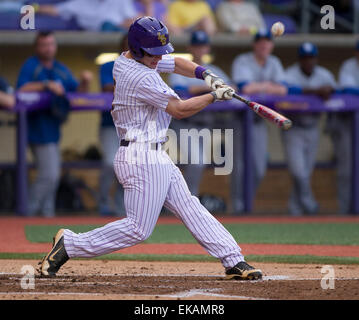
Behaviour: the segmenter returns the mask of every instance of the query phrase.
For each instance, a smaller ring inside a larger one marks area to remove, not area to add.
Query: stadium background
[[[295,298],[301,299],[316,298],[357,299],[359,270],[358,229],[359,222],[357,217],[340,217],[337,209],[335,167],[332,145],[327,134],[323,132],[326,114],[322,114],[321,135],[317,158],[317,164],[312,181],[313,189],[320,206],[319,217],[288,218],[287,205],[291,184],[285,162],[282,145],[278,129],[269,124],[269,169],[255,197],[254,210],[245,217],[233,217],[229,211],[216,213],[242,245],[247,259],[263,269],[266,276],[277,281],[265,290],[261,284],[249,285],[222,290],[237,299],[246,296],[280,299]],[[182,288],[182,284],[175,276],[179,273],[187,275],[202,273],[216,275],[222,271],[219,265],[196,245],[174,218],[161,217],[152,238],[130,250],[103,257],[98,261],[70,261],[62,279],[71,283],[71,277],[82,276],[75,281],[86,298],[93,298],[89,292],[108,292],[108,283],[101,285],[101,281],[113,281],[100,277],[102,273],[122,276],[121,281],[132,281],[124,277],[135,273],[151,273],[157,277],[155,282],[148,284],[148,294],[166,295],[165,289],[159,289],[163,274],[170,273],[178,288]],[[0,212],[0,271],[5,275],[0,275],[0,298],[30,298],[18,286],[8,287],[6,273],[15,273],[15,280],[23,263],[34,265],[49,248],[52,235],[61,226],[69,226],[78,231],[85,231],[114,220],[116,218],[99,218],[94,197],[86,191],[81,196],[85,204],[85,211],[58,212],[55,219],[35,218],[16,218],[15,210]],[[331,4],[335,7],[340,1],[269,1],[253,1],[260,5],[261,11],[280,21],[287,12],[277,9],[285,3],[296,3],[297,13],[293,15],[297,31],[276,39],[273,54],[280,58],[285,68],[296,61],[298,46],[305,41],[311,41],[319,46],[319,64],[329,69],[337,77],[341,63],[353,55],[357,39],[357,16],[353,14],[348,28],[336,23],[336,30],[322,30],[318,27],[321,16],[318,12],[321,4]],[[62,128],[61,148],[65,171],[69,170],[70,174],[81,179],[94,191],[98,190],[99,163],[80,169],[83,156],[92,146],[99,147],[98,134],[100,113],[95,111],[72,112]],[[117,52],[122,33],[96,33],[84,31],[59,30],[55,33],[59,45],[57,59],[70,67],[75,77],[84,69],[91,70],[95,76],[90,89],[91,94],[100,92],[98,69],[94,59],[103,52]],[[0,73],[14,86],[21,66],[25,59],[33,54],[34,31],[10,30],[0,30]],[[252,36],[239,36],[220,32],[211,38],[213,61],[229,75],[232,61],[239,54],[251,50]],[[0,171],[15,170],[16,158],[16,114],[0,111]],[[201,184],[200,193],[212,194],[229,201],[229,176],[215,176],[210,168],[206,172]],[[324,264],[333,264],[344,280],[337,291],[327,292],[319,290],[320,267]],[[185,53],[189,35],[170,37],[177,53]],[[318,4],[307,24],[301,22],[304,4]],[[115,298],[134,298],[138,293],[137,282],[134,296],[130,282],[128,292],[112,290]],[[184,276],[182,290],[190,290],[196,286]],[[281,274],[302,281],[298,282],[281,281]],[[355,1],[343,1],[352,13]],[[135,260],[132,264],[128,262],[120,264],[109,260]],[[86,282],[98,285],[95,289],[86,289]],[[194,263],[178,265],[178,261],[198,261]],[[35,170],[30,166],[30,180],[35,176]],[[172,264],[160,265],[161,261],[177,261]],[[65,166],[69,162],[79,162],[75,167]],[[27,156],[29,164],[33,161],[29,151]],[[86,276],[98,272],[99,278]],[[43,287],[37,291],[48,292],[48,287]],[[72,298],[68,291],[65,299]],[[201,293],[198,297],[209,297]],[[274,13],[267,8],[275,8]],[[138,296],[147,299],[147,295]],[[141,280],[147,282],[149,277]],[[294,294],[291,286],[296,288]],[[187,297],[179,295],[180,299]]]

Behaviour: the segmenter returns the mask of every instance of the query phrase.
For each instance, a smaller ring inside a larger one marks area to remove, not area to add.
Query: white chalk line
[[[246,296],[229,295],[209,292],[204,290],[194,289],[186,291],[180,292],[176,294],[135,294],[131,293],[127,294],[105,293],[96,293],[74,292],[34,292],[30,291],[18,292],[19,291],[13,292],[0,292],[0,295],[45,295],[60,296],[65,295],[69,296],[73,295],[84,296],[101,296],[112,295],[120,297],[151,297],[174,298],[174,299],[181,298],[190,298],[194,296],[205,296],[223,298],[237,299],[254,300],[270,300],[270,299],[254,297]]]

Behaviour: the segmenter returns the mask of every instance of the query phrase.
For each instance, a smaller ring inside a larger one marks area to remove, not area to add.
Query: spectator
[[[76,19],[78,25],[85,30],[94,31],[126,31],[136,17],[137,17],[135,8],[132,0],[72,0],[52,5],[39,5],[35,6],[37,13],[55,16],[59,16],[67,20],[74,18]]]
[[[264,20],[257,6],[253,3],[248,2],[243,0],[228,0],[220,3],[216,11],[216,14],[219,24],[225,32],[231,32],[239,34],[255,34],[258,30],[266,28]]]
[[[209,5],[205,1],[199,0],[175,0],[170,4],[169,9],[168,21],[171,23],[169,27],[171,32],[178,35],[187,32],[191,32],[197,30],[201,30],[205,31],[209,35],[213,35],[217,30],[215,19],[214,15]]]
[[[250,95],[266,93],[264,94],[284,95],[288,92],[284,84],[285,76],[283,67],[279,59],[271,54],[273,50],[274,46],[271,33],[266,30],[259,30],[254,37],[253,52],[245,53],[236,57],[232,65],[232,78],[242,93]],[[253,192],[255,192],[266,172],[267,164],[267,127],[265,121],[255,114],[253,126],[252,135],[253,178]],[[237,189],[237,199],[243,199],[242,184],[241,186],[242,179],[239,179]],[[238,213],[243,209],[243,200],[237,202],[235,209]]]
[[[163,22],[167,21],[166,20],[167,10],[166,2],[165,4],[163,1],[155,0],[135,0],[134,5],[138,14],[142,16],[149,16],[154,17],[159,20]]]
[[[124,199],[124,194],[122,185],[118,183],[114,173],[113,164],[114,159],[119,146],[119,142],[116,129],[114,125],[110,111],[103,111],[101,115],[100,134],[100,141],[102,148],[102,154],[103,158],[99,184],[99,211],[102,216],[107,216],[111,215],[120,216],[125,216]],[[112,73],[114,62],[113,60],[102,65],[100,69],[100,75],[101,87],[103,92],[114,92],[114,79]],[[120,53],[128,50],[127,35],[122,38],[120,46]],[[110,202],[110,189],[115,181],[116,187],[114,198],[114,206]]]
[[[289,170],[293,180],[293,187],[289,202],[289,211],[291,215],[296,216],[306,213],[311,214],[316,214],[319,208],[311,189],[311,177],[314,167],[319,138],[319,113],[290,114],[293,125],[290,130],[282,132],[284,147],[287,158]],[[331,93],[335,90],[336,84],[334,77],[328,70],[318,65],[318,49],[313,43],[305,42],[300,47],[298,52],[299,58],[299,62],[290,67],[286,71],[286,78],[289,88],[289,93],[315,94],[324,99],[328,99]]]
[[[188,154],[188,165],[185,166],[184,172],[184,176],[190,191],[195,196],[199,196],[199,189],[203,171],[205,168],[205,163],[210,163],[211,159],[211,155],[204,152],[207,146],[203,146],[202,139],[197,140],[198,144],[194,147],[191,145],[196,142],[189,138],[187,149],[185,150],[182,142],[181,146],[181,153]],[[202,30],[192,32],[188,52],[192,54],[194,62],[205,67],[221,78],[227,83],[231,82],[228,76],[218,67],[212,64],[205,64],[204,57],[209,54],[211,49],[209,36]],[[210,92],[211,90],[204,81],[196,78],[189,78],[173,73],[169,76],[169,82],[172,88],[179,94],[194,96]],[[214,118],[216,118],[216,125],[219,125],[217,116],[212,112],[202,112],[187,119],[180,120],[173,119],[171,123],[171,128],[176,131],[178,139],[180,136],[180,129],[196,129],[198,132],[205,128],[211,128],[214,124]],[[195,159],[199,159],[199,164],[190,164],[190,158]],[[194,155],[194,151],[199,153]]]
[[[75,79],[69,69],[55,59],[57,48],[56,40],[53,34],[48,32],[42,32],[37,34],[35,41],[35,55],[26,60],[22,67],[18,78],[17,87],[18,91],[30,91],[49,92],[52,96],[52,107],[28,113],[28,140],[34,156],[36,167],[38,171],[37,177],[30,190],[30,197],[29,202],[28,215],[32,216],[39,212],[48,217],[54,216],[55,212],[55,199],[60,173],[60,153],[59,149],[60,131],[60,127],[63,117],[58,115],[59,109],[63,114],[63,109],[66,109],[67,100],[64,98],[65,92],[77,91],[87,92],[92,75],[89,71],[82,72],[80,85]]]
[[[342,214],[349,214],[352,209],[352,199],[353,197],[351,187],[352,163],[352,132],[353,128],[352,121],[352,112],[339,112],[337,113],[329,113],[328,118],[327,127],[333,143],[337,169],[337,192],[339,207],[339,212]],[[341,66],[339,72],[339,85],[343,93],[348,94],[359,95],[359,40],[356,45],[356,51],[355,56],[345,61]]]
[[[13,88],[10,86],[8,84],[1,76],[0,79],[0,107],[9,108],[13,108],[15,104],[15,98],[13,94]]]

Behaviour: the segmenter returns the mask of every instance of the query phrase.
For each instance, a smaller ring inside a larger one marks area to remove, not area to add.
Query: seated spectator
[[[293,123],[292,129],[286,131],[282,131],[282,136],[289,169],[293,182],[293,187],[289,202],[289,211],[291,215],[298,216],[304,213],[313,215],[318,212],[319,206],[314,197],[311,187],[311,178],[314,168],[319,139],[319,125],[320,113],[296,113],[289,116]],[[335,91],[336,83],[334,76],[330,71],[318,65],[318,50],[316,46],[309,42],[305,42],[299,47],[298,54],[298,62],[291,66],[286,71],[286,78],[289,88],[289,93],[308,94],[314,94],[326,100]]]
[[[53,217],[55,214],[55,201],[56,193],[59,181],[61,164],[59,147],[60,133],[60,128],[65,119],[65,114],[69,109],[69,105],[64,95],[67,92],[79,91],[84,92],[88,91],[90,81],[92,77],[92,73],[86,71],[82,73],[80,84],[76,81],[71,72],[66,66],[56,60],[57,47],[56,40],[53,34],[48,32],[40,32],[35,39],[35,55],[26,60],[21,69],[17,83],[17,88],[19,91],[40,92],[47,92],[51,94],[51,107],[31,112],[28,113],[28,141],[34,156],[37,173],[36,181],[30,187],[28,214],[30,216],[40,213],[46,217]]]
[[[255,34],[258,30],[266,28],[264,20],[257,6],[253,3],[248,2],[243,0],[228,0],[220,3],[216,10],[216,14],[218,22],[223,31],[231,32],[241,34]]]
[[[175,0],[169,5],[168,21],[170,24],[168,27],[173,35],[177,35],[182,34],[186,32],[191,32],[197,30],[201,30],[205,31],[209,35],[213,35],[217,30],[215,19],[214,15],[209,5],[205,1],[199,0]]]
[[[67,20],[74,18],[76,19],[78,25],[85,30],[94,31],[126,31],[136,17],[137,19],[136,11],[132,0],[124,0],[120,1],[116,0],[72,0],[52,5],[35,5],[36,13],[52,15],[53,16],[59,16]]]
[[[0,78],[0,107],[11,108],[15,105],[15,98],[13,94],[13,88],[10,86],[8,84],[1,76]]]

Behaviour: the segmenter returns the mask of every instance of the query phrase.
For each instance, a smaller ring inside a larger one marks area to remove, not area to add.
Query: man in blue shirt
[[[60,152],[59,147],[61,119],[54,112],[54,108],[48,108],[28,113],[28,141],[33,153],[38,174],[30,189],[28,215],[32,216],[39,212],[48,217],[54,216],[55,212],[55,199],[60,173]],[[36,36],[35,43],[35,55],[26,60],[22,67],[18,78],[17,87],[18,91],[26,91],[33,92],[38,91],[52,93],[53,101],[57,101],[57,107],[67,102],[64,97],[66,92],[80,91],[83,92],[87,91],[90,80],[92,76],[89,72],[83,72],[80,84],[76,81],[71,72],[66,66],[55,60],[57,49],[57,44],[54,35],[50,32],[41,32]]]
[[[99,201],[98,206],[101,215],[105,216],[112,215],[121,216],[125,215],[124,200],[124,193],[122,185],[118,183],[117,179],[116,179],[113,167],[113,161],[116,153],[119,147],[119,142],[117,134],[110,111],[104,111],[101,113],[100,134],[100,141],[102,148],[102,167],[99,184]],[[102,65],[100,69],[100,75],[101,87],[103,92],[114,92],[114,80],[112,72],[114,64],[113,60]],[[122,38],[120,45],[120,53],[128,50],[127,35]],[[114,181],[116,185],[116,189],[114,197],[114,207],[110,202],[110,191]]]

